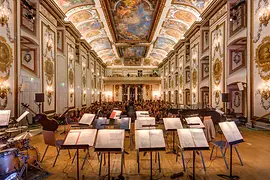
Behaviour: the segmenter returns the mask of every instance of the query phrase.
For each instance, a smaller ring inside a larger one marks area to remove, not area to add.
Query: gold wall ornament
[[[261,89],[260,87],[257,91],[257,95],[258,93],[261,97],[261,103],[260,103],[265,110],[266,110],[270,109],[270,87],[269,85],[265,83],[265,84]]]
[[[181,74],[179,78],[180,88],[184,87],[183,86],[183,76]]]
[[[262,41],[262,43],[257,47],[256,52],[256,58],[255,60],[256,66],[258,69],[259,74],[262,79],[266,81],[270,80],[270,36],[266,36]]]
[[[197,86],[197,77],[198,77],[197,73],[197,69],[194,69],[192,73],[192,80],[193,88],[196,88]]]
[[[261,12],[259,19],[261,24],[265,26],[265,28],[268,24],[270,20],[270,7],[266,8],[265,7],[262,13]]]
[[[47,88],[46,93],[48,105],[51,105],[53,96],[53,89],[51,85],[50,84]]]
[[[194,92],[192,93],[193,99],[194,104],[196,101],[196,93]]]
[[[12,50],[8,43],[6,41],[4,37],[0,36],[0,73],[1,71],[4,75],[5,76],[0,76],[0,81],[2,82],[8,80],[8,79],[10,75],[10,69],[12,65],[13,61]]]
[[[215,97],[214,95],[215,99],[215,104],[218,105],[219,105],[220,101],[220,91],[218,90],[215,91]]]
[[[72,69],[69,69],[68,77],[71,88],[72,87],[74,82],[74,73]]]
[[[222,71],[222,64],[221,60],[217,58],[214,63],[213,68],[213,76],[215,85],[217,85],[217,87],[220,83],[223,69]]]
[[[45,62],[45,66],[44,68],[46,79],[47,84],[48,86],[52,86],[53,82],[54,72],[54,65],[52,61],[50,60],[52,59],[47,58]]]

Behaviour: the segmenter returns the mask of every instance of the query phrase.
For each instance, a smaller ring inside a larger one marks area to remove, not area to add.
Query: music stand
[[[219,125],[226,139],[230,146],[230,175],[221,174],[217,174],[217,176],[221,177],[221,178],[234,180],[235,179],[239,179],[240,177],[232,174],[232,151],[233,145],[235,145],[244,142],[243,138],[236,125],[235,122],[220,122]]]
[[[177,154],[175,148],[175,131],[176,133],[177,129],[181,129],[183,128],[180,118],[163,118],[163,120],[166,131],[170,131],[172,132],[173,146],[172,151],[166,153],[169,154]]]
[[[8,110],[0,110],[0,127],[7,127],[9,123],[10,117],[10,112],[12,111]]]
[[[209,150],[209,146],[204,133],[202,129],[179,129],[177,130],[181,148],[185,151],[185,150],[189,151],[193,151],[193,172],[192,179],[195,180],[195,165],[196,151],[201,150]]]

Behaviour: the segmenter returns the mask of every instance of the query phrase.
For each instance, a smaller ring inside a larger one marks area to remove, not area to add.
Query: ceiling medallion
[[[220,84],[222,73],[222,63],[220,59],[218,57],[215,61],[214,65],[213,66],[213,76],[215,85],[219,86],[218,85]]]
[[[196,88],[197,84],[197,69],[194,69],[192,73],[192,78],[193,88]]]
[[[266,81],[270,80],[270,36],[266,36],[262,41],[262,43],[257,47],[256,52],[256,58],[255,60],[256,64],[257,69],[258,67],[259,74],[262,79]]]

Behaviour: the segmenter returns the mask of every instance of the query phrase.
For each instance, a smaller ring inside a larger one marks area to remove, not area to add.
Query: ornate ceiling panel
[[[104,10],[107,16],[107,20],[110,24],[109,26],[112,33],[114,37],[116,42],[126,42],[130,43],[131,41],[136,42],[150,42],[150,36],[154,33],[156,21],[160,20],[159,19],[158,12],[162,12],[163,8],[161,4],[165,0],[101,0]]]
[[[165,0],[55,0],[61,9],[66,13],[66,21],[71,21],[80,32],[100,58],[109,66],[118,66],[122,65],[129,66],[157,66],[167,55],[173,48],[176,43],[181,39],[185,33],[194,22],[200,20],[200,14],[212,0],[173,0],[169,2]]]

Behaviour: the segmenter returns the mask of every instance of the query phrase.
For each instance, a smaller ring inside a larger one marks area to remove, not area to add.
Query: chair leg
[[[157,152],[158,156],[158,162],[159,168],[159,172],[161,172],[161,168],[160,159],[160,152]]]
[[[60,153],[60,148],[59,150],[56,146],[57,154],[57,155],[53,164],[53,168],[55,165],[57,160]]]
[[[72,163],[74,163],[75,158],[77,154],[77,151],[76,151],[72,160]]]
[[[138,170],[138,174],[140,174],[140,157],[139,150],[137,150],[137,160]]]
[[[69,148],[68,150],[69,158],[71,158],[71,154]]]
[[[226,155],[225,157],[226,149],[226,147],[224,152],[223,152],[221,147],[218,148],[220,149],[223,159],[224,159],[224,163],[225,163],[227,169],[229,169],[228,164],[226,160]]]
[[[89,151],[89,149],[88,149],[86,154],[84,158],[83,165],[82,163],[81,171],[83,169],[86,161],[89,155],[90,158]]]
[[[155,152],[155,164],[157,160],[157,152]]]
[[[105,167],[106,163],[106,154],[104,153],[103,152],[104,156],[104,164],[103,164]]]
[[[100,153],[96,152],[97,157],[99,162],[100,162],[100,159],[99,154]]]
[[[244,166],[244,165],[241,158],[239,153],[235,145],[234,148],[236,152],[242,166]]]
[[[204,159],[202,152],[201,150],[200,153],[200,154],[203,166],[205,173],[206,171],[206,169]]]
[[[123,169],[124,161],[124,156],[125,152],[123,151],[121,154],[121,174],[120,175],[124,174],[123,173]]]
[[[185,173],[186,171],[186,169],[184,159],[184,154],[182,150],[181,151],[182,161],[182,163],[183,167]]]
[[[99,177],[101,175],[102,161],[102,159],[103,157],[101,152],[100,157],[100,162],[99,173]]]
[[[47,146],[44,153],[40,162],[42,163],[43,160],[45,156],[49,146],[48,144]]]
[[[213,144],[210,156],[210,160],[212,160],[212,157],[215,146]]]

